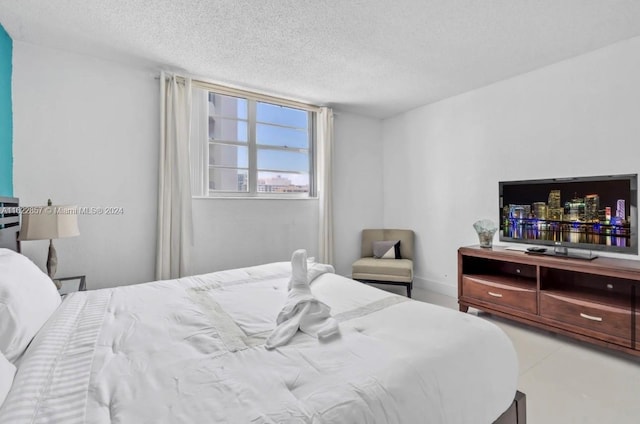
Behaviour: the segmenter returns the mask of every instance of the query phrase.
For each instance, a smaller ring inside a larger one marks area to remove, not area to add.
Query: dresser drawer
[[[555,293],[546,293],[542,292],[540,298],[540,315],[543,317],[563,322],[608,335],[630,340],[632,332],[631,323],[631,310],[619,307],[600,304],[580,299],[565,296]]]
[[[537,314],[537,298],[535,288],[527,288],[514,285],[505,284],[487,280],[487,279],[464,275],[462,279],[463,286],[462,291],[463,295],[467,297],[488,302],[495,304],[528,312],[532,314]]]

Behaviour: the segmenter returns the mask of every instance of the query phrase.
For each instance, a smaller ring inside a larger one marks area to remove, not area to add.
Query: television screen
[[[637,175],[616,175],[614,176],[584,177],[520,181],[507,181],[499,183],[500,197],[500,240],[504,241],[557,246],[638,254],[637,222]]]

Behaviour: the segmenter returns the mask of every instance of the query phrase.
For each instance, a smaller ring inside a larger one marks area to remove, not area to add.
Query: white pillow
[[[0,407],[1,407],[12,385],[16,370],[16,367],[11,363],[0,353]]]
[[[0,350],[8,360],[15,363],[22,354],[35,335],[61,303],[61,299],[51,279],[26,257],[8,249],[0,249]]]

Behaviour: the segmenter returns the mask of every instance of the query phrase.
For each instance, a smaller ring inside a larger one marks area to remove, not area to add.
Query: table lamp
[[[26,208],[33,213],[23,213],[21,228],[19,235],[18,240],[22,241],[37,240],[43,240],[50,239],[49,248],[46,266],[48,274],[58,289],[60,283],[54,281],[54,277],[57,267],[57,255],[52,241],[53,239],[77,236],[80,235],[77,220],[77,206],[65,205],[53,205],[49,198],[47,206]]]

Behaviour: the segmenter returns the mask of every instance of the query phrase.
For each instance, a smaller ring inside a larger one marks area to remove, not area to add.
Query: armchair
[[[394,229],[363,229],[361,239],[361,258],[352,264],[352,279],[366,283],[374,283],[405,286],[407,291],[407,297],[411,298],[411,294],[413,279],[414,233],[412,230]],[[400,240],[400,259],[374,258],[374,242],[383,241],[395,241]]]

